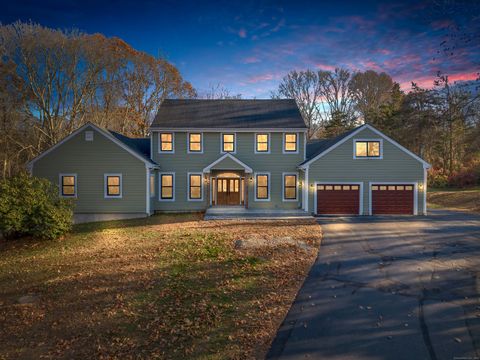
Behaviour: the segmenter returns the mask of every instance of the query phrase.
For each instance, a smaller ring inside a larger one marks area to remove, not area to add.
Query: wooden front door
[[[240,178],[217,178],[217,205],[240,205]]]

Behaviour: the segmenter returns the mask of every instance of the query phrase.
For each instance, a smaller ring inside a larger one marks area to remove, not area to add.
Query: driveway
[[[319,218],[324,234],[319,255],[274,341],[267,358],[294,359],[432,359],[480,359],[480,323],[479,282],[476,277],[480,274],[480,216],[444,211],[433,211],[428,217],[385,217]]]

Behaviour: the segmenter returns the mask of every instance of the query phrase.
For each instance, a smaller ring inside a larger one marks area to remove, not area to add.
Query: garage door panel
[[[353,214],[357,215],[359,212],[359,198],[360,200],[359,186],[354,184],[326,184],[317,186],[317,214]]]
[[[414,188],[412,185],[404,184],[390,184],[386,185],[374,184],[371,191],[372,201],[372,214],[413,214],[414,210]]]

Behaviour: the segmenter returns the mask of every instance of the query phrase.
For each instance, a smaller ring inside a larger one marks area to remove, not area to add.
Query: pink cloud
[[[261,60],[257,57],[253,56],[250,56],[243,59],[243,61],[244,64],[249,64],[261,62]]]
[[[242,30],[241,28],[238,32],[238,36],[242,38],[246,38],[247,34],[246,30],[242,28]]]
[[[411,81],[415,82],[419,87],[429,89],[433,88],[434,84],[434,80],[436,79],[436,76],[421,76],[411,80],[407,81],[400,82],[400,86],[402,90],[407,91],[411,90]],[[459,81],[468,81],[475,80],[479,78],[479,74],[474,72],[468,72],[464,73],[460,73],[452,74],[448,76],[450,84]]]
[[[392,52],[390,50],[386,49],[379,49],[378,48],[377,53],[379,53],[383,55],[390,55]]]
[[[270,73],[266,73],[264,74],[255,75],[250,77],[249,77],[247,81],[246,82],[250,84],[254,84],[262,82],[269,81],[279,78],[279,75]]]
[[[316,66],[315,67],[320,70],[329,71],[333,71],[335,70],[335,66],[326,64],[318,63],[314,65]]]
[[[435,30],[440,30],[448,28],[452,26],[455,26],[455,24],[453,21],[445,19],[446,20],[438,20],[431,23],[432,29]]]

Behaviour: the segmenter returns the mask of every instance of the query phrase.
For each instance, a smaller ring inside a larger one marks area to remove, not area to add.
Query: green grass
[[[473,186],[475,187],[457,188],[450,187],[442,188],[428,188],[428,192],[436,193],[437,192],[458,192],[469,191],[480,192],[480,186]]]

